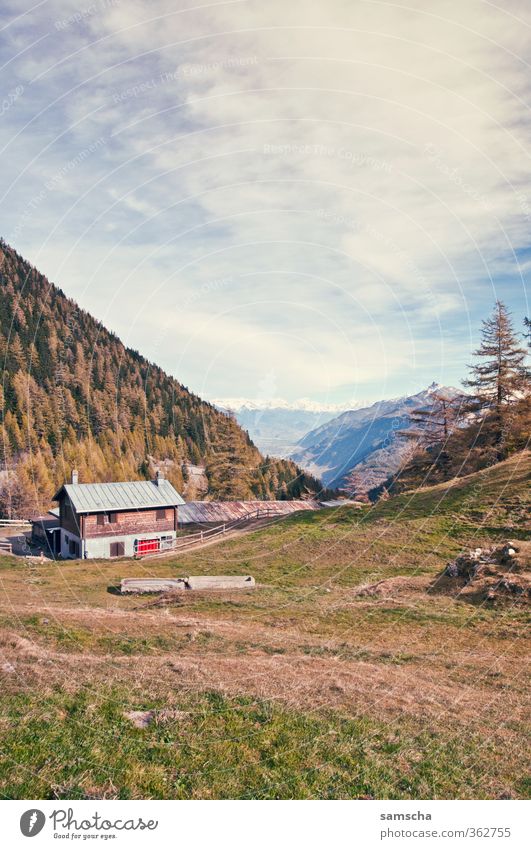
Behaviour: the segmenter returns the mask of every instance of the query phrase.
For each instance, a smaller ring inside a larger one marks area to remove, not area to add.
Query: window
[[[165,550],[170,549],[173,547],[173,537],[168,535],[163,535],[160,539],[160,548]]]
[[[164,509],[157,509],[156,512],[156,520],[158,521],[162,521],[166,520],[167,516],[166,510]]]
[[[115,542],[110,544],[110,557],[117,557],[124,556],[125,552],[125,546],[124,542]]]
[[[74,557],[78,557],[79,555],[79,546],[77,542],[75,540],[71,539],[69,542],[69,554]]]
[[[114,512],[107,512],[103,513],[97,513],[97,526],[103,526],[110,523],[114,524],[118,522],[118,513]]]

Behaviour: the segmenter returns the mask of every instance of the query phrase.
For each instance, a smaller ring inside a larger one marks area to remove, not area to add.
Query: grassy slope
[[[499,539],[528,537],[530,456],[527,452],[479,475],[398,498],[358,512],[348,508],[299,515],[234,540],[164,561],[31,564],[6,558],[0,560],[2,676],[0,791],[6,798],[41,797],[269,798],[274,797],[518,797],[526,795],[524,609],[516,603],[490,608],[437,592],[434,583],[445,563],[461,549]],[[202,574],[251,572],[261,586],[248,594],[188,594],[168,603],[116,596],[111,591],[123,576]],[[144,729],[133,728],[124,710],[157,710],[156,721]],[[367,595],[359,588],[385,581]]]

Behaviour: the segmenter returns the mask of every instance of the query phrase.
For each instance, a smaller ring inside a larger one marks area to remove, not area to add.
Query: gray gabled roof
[[[59,500],[62,492],[66,492],[76,512],[81,513],[104,511],[159,508],[181,505],[185,503],[169,481],[162,479],[157,483],[150,481],[74,484],[65,484],[55,495],[53,500]]]
[[[247,517],[255,511],[266,511],[270,517],[287,515],[298,511],[318,509],[318,504],[312,500],[296,500],[258,501],[226,502],[218,501],[213,502],[197,501],[189,501],[179,510],[178,517],[180,523],[185,524],[191,523],[200,524],[219,523],[228,522]]]

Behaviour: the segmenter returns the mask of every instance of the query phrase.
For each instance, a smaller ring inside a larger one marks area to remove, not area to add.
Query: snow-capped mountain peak
[[[216,406],[224,409],[233,411],[237,413],[244,409],[249,411],[258,410],[288,410],[320,413],[318,412],[342,412],[348,409],[353,409],[360,406],[359,402],[336,404],[328,404],[320,402],[316,402],[306,398],[290,401],[280,398],[256,398],[252,399],[244,398],[228,398],[224,399],[214,399],[212,403]]]

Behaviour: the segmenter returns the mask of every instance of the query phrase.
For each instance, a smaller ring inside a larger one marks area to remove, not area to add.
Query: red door
[[[154,538],[152,539],[146,539],[136,540],[135,547],[137,554],[144,554],[161,550],[160,549],[160,538]]]

